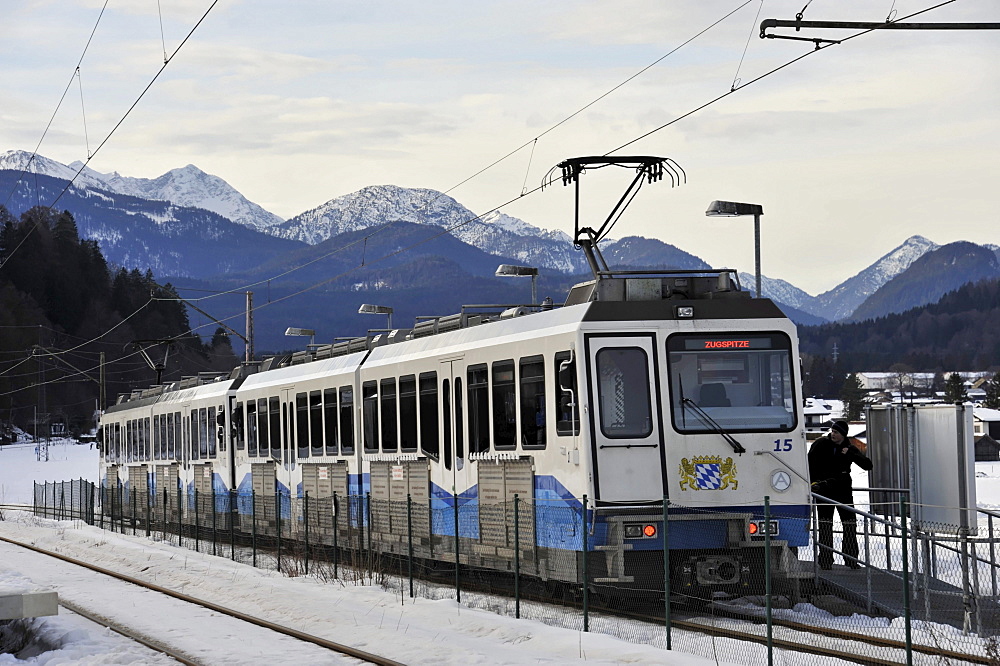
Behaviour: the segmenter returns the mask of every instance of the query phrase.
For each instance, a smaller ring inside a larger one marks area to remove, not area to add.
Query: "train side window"
[[[335,457],[338,453],[338,444],[337,440],[338,428],[338,406],[336,389],[325,389],[323,393],[323,403],[325,434],[326,448],[326,455]]]
[[[205,408],[199,408],[199,433],[200,437],[199,442],[201,458],[210,458],[210,440],[215,440],[211,436],[208,415],[208,410]],[[214,408],[211,409],[214,413]]]
[[[470,367],[467,372],[469,436],[469,454],[488,452],[490,443],[489,420],[488,367],[484,364]]]
[[[266,398],[262,398],[257,400],[257,421],[258,453],[259,457],[265,457],[269,455],[270,437],[268,413],[268,402]]]
[[[236,402],[233,411],[231,429],[236,449],[241,451],[246,449],[246,445],[244,422],[243,403]]]
[[[365,453],[373,453],[378,451],[378,399],[377,382],[372,381],[362,383],[362,391],[363,445]]]
[[[153,438],[154,442],[153,447],[153,460],[160,460],[160,446],[162,440],[160,436],[160,415],[153,415]]]
[[[449,470],[452,468],[452,448],[451,425],[451,411],[450,407],[451,403],[450,383],[448,379],[444,379],[442,387],[443,409],[443,438],[444,442],[443,457],[445,468]]]
[[[157,460],[162,460],[166,459],[167,439],[167,414],[159,415],[159,425],[157,429],[158,435],[158,440],[157,447],[155,450]]]
[[[464,433],[463,410],[463,394],[462,381],[461,377],[456,377],[454,381],[455,399],[455,449],[456,463],[460,470],[464,465]]]
[[[217,418],[217,412],[215,407],[208,407],[208,415],[206,423],[206,442],[208,449],[208,457],[213,458],[217,457],[218,427],[216,424]]]
[[[297,454],[298,458],[308,458],[310,454],[309,425],[308,396],[304,391],[296,394],[295,400],[296,410],[296,419],[295,436],[297,448]]]
[[[556,434],[560,436],[579,435],[579,417],[578,394],[576,374],[576,362],[571,351],[555,353],[554,361],[557,415]]]
[[[493,406],[494,445],[497,450],[516,448],[516,388],[514,378],[514,360],[497,361],[492,364],[493,386],[492,392]]]
[[[416,379],[415,375],[406,375],[399,378],[400,449],[404,452],[415,452],[417,448],[417,402]]]
[[[268,408],[267,413],[269,429],[269,433],[270,457],[274,460],[281,461],[281,449],[282,443],[281,420],[280,406],[281,400],[277,397],[270,397],[268,400]]]
[[[311,456],[321,456],[324,454],[323,443],[323,430],[321,393],[318,390],[309,392],[309,412]]]
[[[170,458],[176,461],[181,461],[182,445],[182,421],[180,412],[174,412],[174,439],[170,449]]]
[[[437,372],[432,372],[419,374],[419,386],[420,390],[419,405],[420,435],[420,448],[428,456],[436,460],[439,458],[439,427],[437,381]]]
[[[245,413],[246,431],[247,451],[248,457],[257,457],[258,453],[257,430],[257,423],[256,400],[248,400],[245,404]]]
[[[339,388],[340,394],[340,431],[341,455],[350,455],[354,453],[355,440],[354,419],[353,387],[349,386],[344,386]]]
[[[381,425],[381,436],[382,450],[388,452],[396,452],[397,445],[396,379],[382,379],[380,383]]]
[[[161,417],[161,423],[165,425],[163,460],[171,460],[173,456],[174,446],[174,426],[173,413],[169,413]]]
[[[224,405],[218,405],[216,412],[216,418],[209,421],[215,425],[216,436],[215,438],[218,443],[218,450],[222,452],[226,451],[226,443],[227,439],[225,425],[226,427],[226,414]]]
[[[545,448],[546,442],[545,379],[544,362],[542,356],[536,356],[519,360],[521,423],[521,439],[522,447],[526,449],[538,449]]]
[[[198,420],[197,409],[192,409],[190,412],[189,425],[188,429],[190,438],[189,441],[190,451],[189,456],[191,460],[195,460],[199,459],[199,450],[198,443],[199,439],[198,434]]]
[[[143,456],[142,460],[147,461],[151,459],[151,449],[152,441],[151,437],[150,418],[145,416],[142,420],[143,433],[144,437]]]
[[[646,438],[652,433],[652,424],[647,355],[643,349],[635,347],[615,348],[608,347],[597,352],[598,396],[600,407],[600,422],[602,434],[609,438]]]

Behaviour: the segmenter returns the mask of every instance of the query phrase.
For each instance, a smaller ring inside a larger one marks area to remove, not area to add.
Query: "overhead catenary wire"
[[[79,168],[68,181],[65,186],[53,200],[48,204],[48,208],[53,208],[69,189],[80,175],[87,167],[91,161],[117,131],[148,92],[177,54],[184,46],[216,5],[219,0],[213,0],[210,6],[205,11],[174,51],[169,56],[165,56],[163,64],[118,121],[94,150],[81,164]],[[40,223],[36,222],[21,240],[15,248],[9,252],[7,256],[0,264],[0,270],[3,267],[37,228]],[[37,154],[38,147],[40,147],[42,139],[29,159],[29,165]],[[16,191],[16,185],[8,197],[7,203]],[[58,111],[58,107],[53,114],[53,119]],[[87,41],[89,48],[90,40]],[[66,94],[64,90],[63,99]],[[47,134],[48,126],[45,131]],[[103,7],[101,12],[103,16]],[[52,121],[50,120],[49,127]]]
[[[605,155],[609,155],[646,138],[651,135],[664,129],[725,98],[737,91],[741,90],[791,65],[820,50],[825,50],[829,45],[810,51],[792,59],[785,63],[776,67],[753,79],[744,84],[733,87],[730,91],[720,95],[656,128],[645,133],[605,153]],[[369,266],[402,253],[451,232],[476,220],[480,219],[484,216],[497,211],[503,207],[509,205],[522,197],[533,194],[541,190],[541,185],[529,191],[524,191],[517,197],[511,199],[492,208],[488,211],[479,215],[474,216],[450,227],[445,228],[440,232],[406,247],[399,249],[372,261],[367,261],[364,265]],[[351,273],[362,266],[356,266],[345,271],[335,276],[319,282],[288,295],[273,300],[269,300],[268,304],[260,306],[256,309],[262,309],[270,305],[275,304],[313,290]],[[569,116],[565,119],[554,125],[544,132],[538,135],[540,137],[556,128],[612,92],[637,76],[653,65],[650,65],[592,102]],[[514,154],[527,145],[533,144],[537,137],[495,161],[451,188],[447,191],[451,191],[484,172]],[[391,222],[381,226],[364,238],[337,249],[305,264],[302,267],[309,265],[329,256],[337,252],[342,251],[360,242],[366,241],[367,239],[391,226],[395,222]],[[920,10],[897,20],[901,21],[905,20],[955,2],[955,0],[945,0],[945,1],[933,6]],[[683,44],[670,52],[672,53],[695,38],[723,20],[739,9],[749,3],[749,0],[735,10],[693,37]],[[212,325],[212,323],[208,323],[201,326],[194,327],[185,332],[174,337],[174,340],[193,333],[201,328]],[[872,32],[879,28],[869,28],[839,41],[842,43],[859,36]],[[236,293],[244,289],[243,288],[224,291],[203,298],[210,298],[218,295]],[[226,321],[242,317],[244,313],[239,313],[223,319],[219,321]],[[266,282],[269,284],[274,277],[254,283],[250,286],[254,286]],[[301,268],[301,266],[280,274],[283,276]],[[158,298],[154,300],[179,300],[177,299],[166,299]],[[124,121],[124,117],[115,128],[116,129]],[[107,332],[95,339],[96,341],[108,333]],[[133,104],[129,111],[136,105]],[[211,10],[211,6],[205,15]],[[664,58],[661,58],[655,62],[658,62]],[[101,146],[107,141],[107,137]],[[23,363],[30,359],[24,359]],[[0,375],[5,374],[0,371]]]

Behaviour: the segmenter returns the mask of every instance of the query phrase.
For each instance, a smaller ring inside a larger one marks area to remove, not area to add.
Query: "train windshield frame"
[[[791,339],[784,333],[776,332],[707,332],[674,334],[666,340],[672,426],[679,433],[692,434],[717,432],[717,426],[727,432],[790,432],[798,426],[797,407]]]

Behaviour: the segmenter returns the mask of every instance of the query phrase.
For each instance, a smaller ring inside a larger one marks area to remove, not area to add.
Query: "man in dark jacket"
[[[847,507],[853,505],[851,474],[851,465],[856,464],[864,470],[872,470],[872,461],[847,439],[848,425],[846,421],[833,421],[828,436],[817,439],[810,448],[808,455],[809,468],[813,492],[824,497],[847,506],[837,506],[843,529],[842,549],[846,566],[859,569],[856,559],[859,552],[856,533],[856,515]],[[831,569],[833,561],[833,514],[835,505],[817,500],[817,511],[819,522],[819,540],[818,565],[824,569]]]

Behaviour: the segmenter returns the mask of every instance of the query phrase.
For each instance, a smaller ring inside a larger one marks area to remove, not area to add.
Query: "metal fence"
[[[1000,664],[1000,598],[995,526],[1000,526],[1000,515],[982,511],[979,530],[963,532],[944,526],[914,529],[905,500],[888,513],[861,502],[833,517],[831,552],[836,563],[822,569],[817,513],[794,515],[781,505],[711,511],[666,501],[639,508],[599,507],[523,499],[489,504],[452,496],[422,502],[375,500],[369,496],[294,497],[251,493],[131,492],[126,487],[90,489],[78,482],[35,484],[36,515],[60,519],[79,518],[109,530],[143,536],[295,576],[304,575],[384,586],[401,597],[453,598],[466,605],[582,631],[597,631],[632,641],[736,663],[812,663],[816,654],[886,664],[954,659],[964,663]],[[656,535],[649,540],[626,538],[624,527],[648,523]],[[844,553],[850,515],[856,516],[857,557]],[[694,534],[702,545],[717,530],[717,548],[695,550],[684,547]],[[754,536],[741,533],[751,522],[766,526]],[[765,527],[779,521],[778,534]]]

